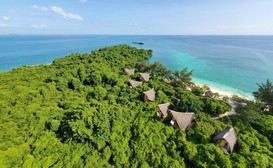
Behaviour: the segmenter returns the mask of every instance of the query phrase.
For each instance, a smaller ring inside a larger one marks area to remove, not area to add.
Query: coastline
[[[223,86],[219,85],[218,86],[211,83],[212,82],[202,80],[197,78],[192,78],[192,79],[195,84],[196,85],[201,87],[205,85],[209,87],[212,92],[215,93],[217,92],[218,93],[222,96],[228,96],[230,98],[234,95],[236,95],[245,99],[250,100],[254,100],[254,97],[250,94],[245,93],[239,90],[233,89],[232,90]]]

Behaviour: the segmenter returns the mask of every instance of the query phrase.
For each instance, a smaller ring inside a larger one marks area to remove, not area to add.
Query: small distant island
[[[94,50],[90,53],[80,54],[72,54],[63,58],[55,59],[52,64],[47,65],[29,66],[18,67],[9,72],[0,72],[0,131],[0,167],[110,167],[183,167],[221,167],[225,168],[258,167],[273,167],[273,99],[273,86],[269,80],[264,84],[259,85],[258,90],[254,94],[256,101],[251,101],[234,96],[227,97],[211,92],[209,87],[195,85],[191,78],[192,72],[185,69],[175,71],[168,69],[158,62],[152,63],[146,61],[152,56],[152,50],[139,49],[126,45],[121,45]]]
[[[133,42],[133,44],[144,45],[144,42]]]

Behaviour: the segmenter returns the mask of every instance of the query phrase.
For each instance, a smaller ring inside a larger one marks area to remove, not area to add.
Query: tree
[[[197,96],[201,96],[204,92],[203,88],[199,86],[194,86],[192,89],[192,93],[196,95]]]
[[[261,83],[263,84],[257,84],[259,87],[257,91],[253,92],[253,94],[256,99],[256,100],[260,100],[266,103],[266,104],[271,106],[272,109],[273,101],[273,86],[271,82],[270,82],[268,78],[265,84]]]
[[[176,86],[181,86],[182,88],[191,87],[192,87],[194,83],[192,81],[191,77],[193,73],[193,71],[189,71],[189,73],[187,68],[182,69],[184,70],[178,71],[179,70],[174,71],[173,77],[174,79],[172,82],[173,85]]]

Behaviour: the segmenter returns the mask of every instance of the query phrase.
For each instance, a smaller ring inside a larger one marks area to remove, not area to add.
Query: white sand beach
[[[243,98],[250,100],[254,100],[254,98],[252,96],[241,94],[240,93],[231,91],[224,88],[222,88],[210,85],[210,84],[199,82],[194,81],[194,82],[196,85],[201,87],[205,85],[209,87],[212,92],[215,93],[217,92],[218,93],[222,96],[227,96],[231,98],[234,95],[236,95]]]

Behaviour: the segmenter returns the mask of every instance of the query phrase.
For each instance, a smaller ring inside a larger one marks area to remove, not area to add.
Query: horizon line
[[[16,36],[14,35],[23,36],[39,36],[62,35],[90,35],[88,36],[97,35],[114,36],[273,36],[273,34],[63,34],[59,33],[53,34],[23,34],[15,33],[11,33],[9,34],[0,34],[0,36]]]

